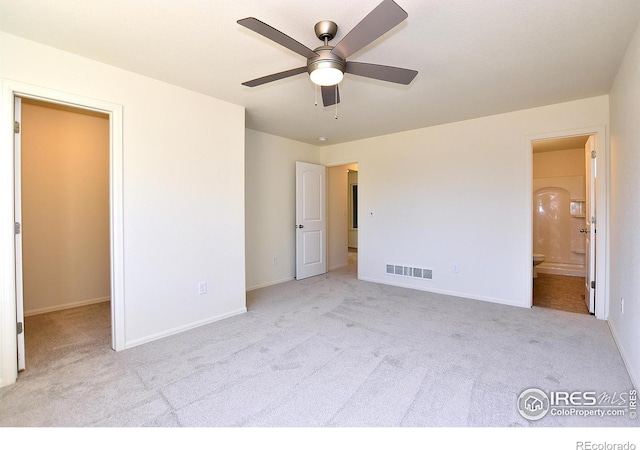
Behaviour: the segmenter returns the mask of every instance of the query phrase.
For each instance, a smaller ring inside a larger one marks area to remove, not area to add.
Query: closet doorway
[[[17,279],[22,297],[25,349],[32,367],[42,367],[52,358],[63,358],[70,347],[76,348],[98,336],[108,349],[111,334],[110,311],[111,287],[109,181],[110,126],[109,114],[26,98],[16,97],[16,111],[20,112],[19,131],[16,135],[16,210],[20,231],[16,236],[16,245],[21,257],[16,265]],[[90,329],[77,328],[74,324],[87,323],[83,315],[94,316]],[[19,370],[25,369],[25,356],[19,360]]]
[[[15,177],[21,175],[20,158],[16,158],[16,153],[21,151],[21,102],[25,99],[53,104],[62,107],[70,107],[105,114],[109,117],[109,186],[109,214],[108,218],[109,236],[110,307],[108,312],[111,324],[110,337],[112,349],[117,351],[125,349],[124,330],[124,303],[123,176],[122,163],[123,159],[122,106],[94,99],[8,80],[3,83],[2,107],[3,113],[2,127],[7,132],[2,134],[4,152],[0,153],[4,198],[0,212],[10,223],[17,222],[9,228],[3,225],[1,234],[4,262],[0,266],[0,275],[6,282],[3,286],[3,294],[0,298],[0,335],[7,338],[0,340],[1,369],[0,385],[5,386],[17,382],[19,369],[24,369],[25,360],[24,331],[24,314],[22,290],[22,251],[21,242],[23,229],[21,221],[21,184]]]

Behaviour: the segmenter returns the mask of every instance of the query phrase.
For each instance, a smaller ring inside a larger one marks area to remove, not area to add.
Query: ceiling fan
[[[325,44],[312,50],[271,26],[252,17],[238,20],[237,23],[307,58],[307,65],[262,77],[242,83],[243,86],[253,87],[307,72],[312,82],[321,86],[324,107],[340,103],[339,93],[337,85],[342,79],[345,72],[356,75],[406,85],[410,84],[418,72],[409,69],[359,62],[347,61],[348,57],[360,50],[399,24],[409,16],[394,0],[384,0],[350,31],[335,47],[328,44],[336,36],[338,25],[331,21],[321,21],[316,24],[314,29],[316,36]]]

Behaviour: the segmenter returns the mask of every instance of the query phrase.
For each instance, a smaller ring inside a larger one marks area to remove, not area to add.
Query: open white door
[[[586,234],[585,245],[585,303],[590,313],[595,313],[595,282],[596,266],[595,262],[596,236],[596,207],[595,203],[596,197],[596,136],[591,135],[585,145],[585,165],[586,191],[585,214],[585,227],[580,231]]]
[[[14,129],[15,175],[15,193],[14,206],[15,228],[15,266],[16,306],[17,340],[17,357],[18,371],[25,370],[26,366],[24,332],[23,278],[22,265],[22,236],[21,229],[22,225],[21,204],[21,132],[20,128],[21,124],[21,98],[15,96],[14,111],[14,120],[16,125]]]
[[[296,279],[302,279],[321,274],[326,273],[327,269],[326,254],[326,167],[319,165],[301,162],[296,162]]]

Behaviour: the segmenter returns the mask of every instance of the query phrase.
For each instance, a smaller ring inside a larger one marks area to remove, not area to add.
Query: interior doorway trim
[[[96,111],[109,115],[110,133],[110,228],[112,348],[117,351],[125,349],[124,283],[123,163],[123,114],[121,105],[111,103],[10,80],[2,80],[0,126],[0,336],[0,387],[14,383],[17,378],[17,352],[15,279],[14,200],[15,181],[14,172],[14,122],[14,100],[15,96]]]
[[[597,148],[596,169],[598,180],[596,189],[597,221],[598,236],[596,242],[596,295],[595,316],[599,319],[606,320],[609,315],[609,292],[608,285],[609,281],[610,259],[609,251],[610,247],[609,227],[610,221],[610,201],[609,144],[605,125],[599,125],[590,127],[543,133],[527,136],[526,149],[528,157],[526,158],[527,164],[528,195],[529,201],[527,228],[529,238],[530,252],[526,255],[531,272],[533,269],[531,261],[533,251],[533,229],[532,225],[533,193],[533,170],[532,143],[537,140],[556,139],[587,135],[595,135],[597,139]],[[527,295],[529,299],[529,307],[534,303],[530,282],[527,287]],[[533,277],[532,271],[529,279]]]

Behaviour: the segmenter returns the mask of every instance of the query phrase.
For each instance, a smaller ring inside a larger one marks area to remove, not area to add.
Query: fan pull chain
[[[318,85],[316,84],[314,84],[315,100],[315,105],[317,108],[318,102]]]
[[[336,83],[335,88],[335,106],[336,104],[335,118],[337,121],[338,117],[338,86]]]

